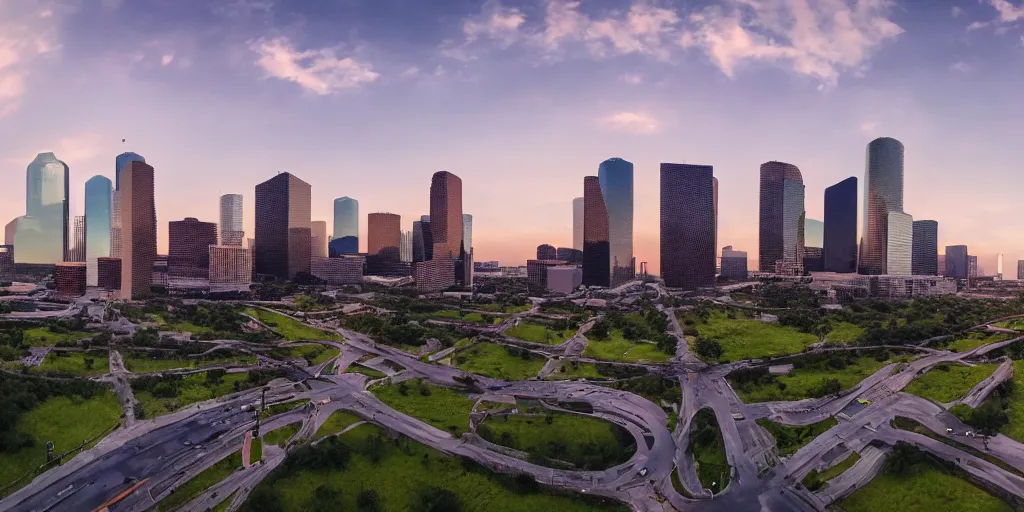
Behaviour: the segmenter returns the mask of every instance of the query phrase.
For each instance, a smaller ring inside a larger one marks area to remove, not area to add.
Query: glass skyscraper
[[[937,238],[938,224],[936,220],[919,220],[913,222],[912,257],[912,275],[938,275],[938,253]]]
[[[112,210],[112,183],[106,176],[98,175],[89,179],[85,184],[85,207],[87,282],[87,286],[98,286],[98,267],[97,258],[110,256],[110,241]]]
[[[466,252],[468,253],[472,252],[472,226],[473,218],[471,214],[463,214],[463,245]]]
[[[955,246],[946,246],[945,251],[945,276],[951,278],[967,278],[969,273],[968,264],[968,247],[964,245],[959,245]]]
[[[889,238],[887,231],[888,212],[903,212],[904,162],[904,145],[896,139],[884,137],[873,140],[867,147],[864,192],[864,220],[862,226],[863,234],[860,249],[860,274],[887,274],[887,250],[886,245]]]
[[[573,248],[582,251],[583,249],[584,227],[584,197],[578,197],[573,199]]]
[[[805,188],[801,181],[786,178],[783,183],[783,197],[782,266],[775,271],[788,275],[803,275],[803,266],[805,247],[805,212],[804,208]]]
[[[714,192],[713,166],[663,163],[660,168],[660,240],[661,273],[666,287],[679,288],[687,290],[714,285],[716,267]]]
[[[595,176],[586,176],[584,180],[584,238],[583,261],[583,285],[608,287],[611,281],[610,270],[609,230],[608,219],[608,212],[603,197],[599,177]]]
[[[311,261],[311,188],[309,184],[287,172],[279,174],[255,187],[255,244],[254,263],[255,273],[275,277],[280,280],[290,280],[300,273],[310,273]]]
[[[227,246],[241,246],[244,238],[243,221],[243,196],[240,194],[225,194],[220,197],[220,245]]]
[[[634,278],[633,254],[633,164],[620,158],[610,158],[599,165],[598,176],[602,194],[608,213],[609,260],[611,276],[610,286],[615,287]]]
[[[69,169],[65,163],[57,159],[53,153],[41,153],[27,166],[26,181],[26,215],[18,220],[14,243],[16,262],[24,263],[52,264],[66,260],[68,252],[69,219],[68,215]]]
[[[824,223],[820,220],[807,218],[804,223],[805,241],[805,247],[823,247],[824,229]]]
[[[759,270],[763,272],[776,272],[779,265],[783,266],[797,262],[802,266],[802,254],[804,221],[802,212],[804,211],[802,177],[799,167],[783,162],[771,161],[760,165],[759,244]],[[781,271],[788,272],[799,270],[793,267]],[[800,251],[795,248],[796,242],[800,244]]]
[[[355,254],[359,252],[358,228],[359,210],[357,200],[347,197],[341,197],[334,200],[334,221],[332,247],[337,254]]]
[[[824,268],[826,272],[849,273],[857,272],[857,177],[851,177],[825,189],[824,204],[823,246]]]
[[[413,222],[413,250],[412,262],[419,262],[428,261],[432,259],[433,249],[433,242],[431,232],[430,219],[430,215],[422,215],[420,220]]]
[[[913,237],[914,223],[912,216],[902,212],[892,211],[887,213],[887,244],[886,249],[887,275],[900,276],[912,276]]]
[[[131,152],[126,152],[119,155],[115,158],[115,190],[121,190],[121,172],[125,165],[130,162],[135,161],[145,162],[145,158],[137,153]]]

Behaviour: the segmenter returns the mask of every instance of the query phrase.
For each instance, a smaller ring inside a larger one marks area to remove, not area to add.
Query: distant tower
[[[462,238],[464,234],[463,227],[462,196],[462,179],[448,171],[438,171],[432,177],[430,195],[430,212],[431,232],[433,239],[433,260],[451,258],[455,267],[455,281],[465,283],[465,270],[463,266]]]
[[[168,223],[168,274],[174,276],[196,278],[209,278],[210,254],[209,246],[217,246],[217,225],[209,222],[202,222],[195,218],[188,217],[180,221],[172,221]]]
[[[823,251],[825,272],[852,273],[857,272],[857,177],[851,177],[825,189],[824,202]]]
[[[68,255],[69,217],[69,167],[52,153],[39,153],[27,167],[26,178],[26,215],[19,218],[14,243],[16,250],[15,256],[18,263],[52,264],[65,261]]]
[[[135,161],[144,162],[146,161],[144,157],[134,152],[126,152],[119,155],[115,158],[115,190],[121,190],[121,173],[126,164]]]
[[[412,261],[417,262],[430,261],[432,258],[433,244],[429,215],[422,215],[420,221],[413,221],[413,252]]]
[[[110,239],[112,219],[112,182],[104,176],[98,175],[89,179],[85,184],[85,233],[86,238],[85,247],[87,267],[87,286],[98,286],[98,258],[110,256]]]
[[[536,260],[553,260],[557,259],[557,252],[555,247],[551,245],[547,244],[543,244],[538,246],[536,250]]]
[[[1001,252],[997,257],[997,275],[999,279],[1003,279],[1003,255]]]
[[[399,261],[401,241],[401,219],[399,215],[390,213],[371,213],[368,215],[367,232],[368,248],[367,255],[384,255],[395,261]]]
[[[283,281],[294,279],[299,273],[310,273],[311,205],[311,188],[309,184],[285,171],[255,186],[255,249],[253,261],[255,274],[271,276]]]
[[[69,262],[80,262],[84,263],[86,258],[86,220],[85,216],[75,216],[73,222],[73,241],[67,260]]]
[[[584,197],[573,198],[573,248],[581,251],[583,250],[584,226]]]
[[[584,180],[584,238],[583,261],[583,285],[609,287],[611,282],[610,267],[608,212],[604,200],[598,176],[586,176]]]
[[[912,275],[938,275],[939,271],[938,264],[938,223],[933,220],[918,220],[913,222],[912,248]]]
[[[664,163],[660,167],[660,236],[661,274],[667,287],[689,290],[715,285],[715,248],[714,183],[712,166]]]
[[[759,270],[765,272],[802,273],[804,216],[804,190],[801,172],[797,166],[783,162],[771,161],[760,165],[759,246]]]
[[[716,259],[718,256],[717,252],[718,250],[717,240],[719,216],[718,214],[719,210],[718,203],[719,205],[719,182],[716,176],[713,180],[714,211],[715,225],[715,241],[714,245],[716,253]]]
[[[358,200],[347,197],[342,197],[334,200],[334,222],[332,246],[338,254],[355,254],[359,252],[358,228],[359,210]]]
[[[904,164],[904,145],[896,139],[884,137],[873,140],[868,144],[867,149],[864,191],[864,221],[862,225],[863,235],[860,248],[860,274],[884,274],[888,273],[886,257],[888,252],[886,246],[888,240],[887,225],[889,212],[903,212]]]
[[[154,193],[154,168],[144,162],[135,160],[125,165],[120,175],[120,224],[122,229],[121,280],[121,298],[128,300],[148,297],[151,293],[153,266],[156,255],[156,223]]]
[[[327,221],[311,221],[311,251],[312,257],[319,258],[328,258]]]
[[[243,222],[243,196],[240,194],[225,194],[220,197],[220,244],[224,246],[241,246],[244,239]]]
[[[633,279],[635,275],[633,255],[633,164],[620,158],[612,158],[601,163],[598,171],[598,175],[602,193],[608,213],[609,237],[609,259],[611,278],[610,286],[617,286]]]

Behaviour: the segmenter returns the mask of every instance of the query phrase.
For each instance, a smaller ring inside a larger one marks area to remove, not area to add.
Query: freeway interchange
[[[267,403],[304,399],[312,404],[263,420],[263,433],[301,420],[303,426],[286,449],[265,445],[262,463],[232,474],[178,509],[204,512],[232,495],[229,510],[236,510],[257,484],[284,460],[291,445],[309,439],[334,411],[342,410],[450,455],[467,457],[498,472],[528,474],[543,484],[617,499],[640,511],[702,510],[715,511],[821,511],[864,485],[880,471],[891,445],[903,441],[963,468],[971,481],[1018,507],[1024,503],[1024,445],[1001,435],[990,438],[986,446],[980,439],[955,435],[970,429],[938,405],[901,391],[916,377],[940,363],[970,361],[1023,338],[1015,338],[960,353],[920,348],[921,356],[901,366],[889,364],[838,396],[790,402],[743,404],[725,378],[731,371],[753,363],[746,361],[710,367],[690,353],[678,321],[669,309],[670,327],[679,340],[677,354],[669,365],[643,365],[679,382],[682,392],[677,428],[670,433],[663,408],[638,395],[585,382],[529,380],[508,382],[472,374],[478,396],[539,401],[555,411],[565,402],[585,402],[593,408],[592,415],[622,426],[635,436],[637,451],[627,462],[603,471],[574,471],[544,467],[502,452],[470,432],[460,438],[387,406],[368,391],[369,378],[345,371],[347,366],[365,355],[404,368],[388,378],[393,382],[419,377],[437,385],[459,388],[470,375],[455,368],[430,363],[357,332],[337,328],[345,342],[319,341],[342,350],[342,356],[318,367],[295,369],[292,376],[302,384],[280,379],[266,386]],[[110,509],[116,512],[149,510],[188,480],[240,448],[246,433],[253,428],[253,415],[246,406],[259,402],[260,388],[210,400],[153,420],[136,421],[130,415],[124,426],[67,463],[45,473],[0,502],[0,510],[29,511],[96,510],[116,496],[145,481]],[[728,487],[714,496],[700,484],[692,455],[688,451],[689,431],[694,415],[702,408],[711,408],[720,427],[732,473]],[[807,425],[835,416],[839,423],[787,458],[778,458],[773,438],[754,421],[763,418],[786,425]],[[513,342],[547,357],[574,356],[573,360],[598,362],[581,357],[591,322],[582,326],[576,336],[557,346]],[[852,452],[861,453],[861,459],[822,490],[812,492],[797,484],[812,470],[821,471],[844,460]],[[907,417],[971,450],[889,426],[895,416]],[[114,383],[120,395],[131,393],[120,357],[112,353],[111,375],[104,378]],[[1010,375],[1005,370],[977,386],[967,397],[976,404]],[[672,484],[673,471],[677,469],[683,494]],[[500,332],[517,317],[534,311],[515,315],[496,330]],[[321,374],[329,363],[336,370],[330,375]]]

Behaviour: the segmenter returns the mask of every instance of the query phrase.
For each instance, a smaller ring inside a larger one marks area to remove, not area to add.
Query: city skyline
[[[688,49],[674,43],[685,34],[703,34],[687,17],[705,6],[645,8],[656,14],[671,11],[679,20],[665,27],[670,34],[636,50],[607,40],[557,42],[558,53],[545,54],[527,39],[547,27],[546,2],[504,2],[505,11],[449,5],[413,11],[432,21],[408,36],[426,47],[422,55],[401,52],[389,31],[358,41],[324,29],[341,18],[361,20],[373,6],[323,14],[311,6],[275,7],[244,13],[229,10],[225,1],[185,9],[230,27],[199,48],[186,35],[210,32],[162,9],[145,15],[145,1],[110,8],[94,6],[77,11],[5,8],[6,18],[50,43],[42,53],[18,55],[23,91],[4,100],[0,122],[21,128],[0,144],[5,176],[16,176],[36,152],[52,151],[71,167],[71,216],[82,214],[83,182],[98,173],[116,181],[109,164],[114,155],[132,149],[157,162],[157,219],[217,220],[216,197],[239,191],[253,205],[252,185],[284,170],[313,184],[313,220],[330,220],[333,197],[359,197],[365,211],[392,211],[411,219],[429,210],[420,188],[438,168],[450,171],[466,180],[465,209],[474,212],[476,259],[524,263],[539,242],[571,247],[571,199],[578,196],[579,177],[592,174],[599,163],[615,154],[635,163],[634,255],[658,272],[657,197],[658,164],[667,160],[713,164],[721,183],[719,246],[731,245],[757,260],[757,165],[772,158],[790,162],[804,170],[807,216],[822,218],[821,190],[850,176],[862,177],[864,144],[878,136],[892,136],[907,145],[905,211],[943,224],[938,245],[967,244],[992,269],[996,253],[1019,258],[1024,249],[1012,226],[989,223],[990,218],[1011,215],[1014,199],[1009,184],[1018,154],[1008,121],[1024,115],[1010,84],[1019,83],[1021,68],[1002,64],[1020,55],[1019,29],[1003,21],[990,3],[897,3],[900,8],[872,9],[850,29],[866,35],[854,53],[824,21],[833,7],[817,7],[812,20],[834,54],[819,53],[794,41],[790,25],[775,30],[777,43],[809,64],[798,70],[796,56],[769,62],[731,50],[729,61],[709,59],[701,37]],[[294,54],[334,48],[331,59],[373,63],[373,80],[344,81],[345,71],[318,71]],[[578,8],[580,21],[622,21],[634,3],[597,1]],[[74,84],[93,76],[109,77],[107,87],[62,99],[54,85],[64,75]],[[722,12],[741,9],[748,34],[768,37],[774,26],[755,27],[752,20],[770,15],[728,2]],[[18,190],[0,191],[0,213],[7,222],[23,209]],[[127,133],[117,116],[127,111],[163,120],[158,126],[134,126]],[[270,70],[272,49],[299,72],[293,80],[277,79]],[[516,22],[505,39],[490,37],[488,21],[509,18]],[[978,205],[951,219],[943,211],[953,199]],[[512,155],[545,155],[539,164],[524,170]],[[282,19],[319,19],[303,34]],[[168,106],[185,103],[207,117],[181,116]],[[375,119],[355,128],[339,127],[337,118]],[[423,104],[448,116],[443,132]],[[507,95],[503,107],[489,106],[493,90]],[[496,188],[491,180],[504,173],[519,178]],[[400,110],[424,122],[394,123]],[[124,31],[116,43],[103,36],[112,26]],[[927,46],[937,57],[909,60]],[[714,119],[712,126],[680,122],[690,118]],[[253,233],[253,210],[246,211],[245,232]],[[164,229],[158,232],[160,253],[168,250]],[[890,32],[874,32],[866,21],[876,20]],[[60,126],[40,121],[60,111]],[[642,34],[626,33],[624,41],[645,41]],[[514,83],[501,87],[511,73],[523,71]],[[465,27],[481,27],[470,43]],[[146,21],[146,30],[124,22],[133,19]],[[973,170],[971,181],[958,176],[965,167]],[[594,45],[606,50],[603,56],[589,53]],[[404,151],[388,151],[397,141]],[[742,140],[744,151],[730,149]]]

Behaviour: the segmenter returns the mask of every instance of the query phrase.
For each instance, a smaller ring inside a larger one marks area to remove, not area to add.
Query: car
[[[647,475],[646,474],[648,473],[648,469],[646,468],[647,467],[643,468],[638,471],[638,475],[642,477]]]
[[[184,446],[191,446],[192,444],[192,442],[191,441],[186,439],[186,440],[183,441]]]
[[[953,433],[953,429],[951,428],[947,428],[946,431],[948,433]]]

